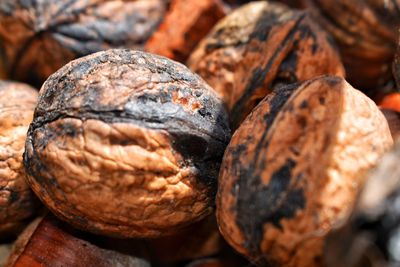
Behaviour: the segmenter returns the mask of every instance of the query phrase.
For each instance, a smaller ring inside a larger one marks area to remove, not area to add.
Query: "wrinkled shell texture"
[[[22,161],[22,157],[27,132],[29,124],[32,120],[34,108],[35,108],[38,94],[36,90],[27,85],[13,82],[0,81],[0,237],[13,228],[23,222],[23,220],[33,215],[37,203],[25,180],[26,175]]]
[[[200,220],[212,212],[218,172],[223,152],[230,138],[227,116],[221,101],[207,84],[184,66],[162,57],[140,52],[125,50],[110,50],[101,52],[73,61],[51,76],[42,87],[33,122],[28,133],[24,163],[30,174],[29,181],[34,191],[55,214],[77,227],[98,233],[126,237],[142,237],[164,235],[190,223]]]
[[[39,1],[2,0],[0,4],[0,60],[7,77],[11,79],[24,81],[40,85],[54,72],[73,59],[99,51],[111,48],[137,48],[141,47],[157,27],[165,11],[166,2],[162,0],[138,0],[134,1],[124,0],[46,0]]]
[[[335,38],[340,48],[343,62],[346,68],[346,78],[351,84],[364,91],[368,92],[388,81],[391,77],[391,67],[398,40],[398,29],[400,25],[400,0],[394,0],[390,1],[382,0],[304,0],[306,6],[311,9],[311,13],[316,17],[316,21]]]
[[[259,265],[264,266],[269,264],[273,266],[306,267],[321,266],[321,257],[324,238],[333,225],[348,215],[359,187],[363,183],[362,176],[393,143],[386,120],[374,103],[359,91],[354,89],[341,78],[324,76],[285,90],[281,88],[275,95],[271,95],[258,105],[235,133],[225,153],[221,169],[217,199],[217,216],[222,234],[233,247]]]
[[[201,39],[207,35],[207,34],[218,20],[225,16],[226,11],[221,0],[172,0],[169,10],[164,20],[157,31],[151,37],[146,44],[145,49],[148,52],[164,56],[182,62],[184,62]]]
[[[348,267],[361,267],[368,266],[372,267],[389,266],[399,266],[400,262],[400,252],[398,248],[400,241],[400,165],[397,163],[400,156],[400,145],[398,142],[393,149],[382,157],[376,169],[370,172],[366,183],[359,197],[351,217],[344,225],[329,235],[325,249],[325,258],[327,267],[345,266]]]
[[[231,117],[232,129],[237,128],[240,123],[263,98],[278,85],[287,84],[305,80],[324,74],[343,76],[344,72],[338,53],[331,43],[328,36],[314,23],[310,19],[308,14],[302,11],[293,11],[282,5],[278,4],[258,1],[243,6],[221,20],[198,46],[189,59],[188,66],[206,80],[222,97]]]

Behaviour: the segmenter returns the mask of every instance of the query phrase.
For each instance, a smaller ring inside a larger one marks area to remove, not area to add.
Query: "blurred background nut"
[[[347,74],[346,79],[355,87],[366,92],[372,96],[376,93],[376,89],[381,89],[385,83],[392,79],[391,70],[391,66],[396,49],[396,45],[398,40],[398,31],[400,24],[400,0],[394,0],[390,1],[384,0],[304,0],[305,4],[314,16],[320,25],[330,33],[338,43]]]
[[[83,233],[56,219],[53,215],[49,214],[43,218],[39,218],[30,224],[23,232],[15,243],[5,267],[16,267],[37,266],[46,267],[63,266],[86,267],[115,267],[119,266],[130,267],[150,267],[150,264],[143,255],[127,254],[114,249],[104,248],[96,241],[97,237]]]
[[[34,191],[50,210],[63,219],[79,228],[106,235],[125,237],[153,237],[170,234],[209,215],[213,210],[219,168],[224,150],[230,138],[227,116],[221,101],[205,82],[182,65],[163,57],[127,50],[107,50],[71,62],[51,76],[42,87],[34,118],[29,130],[24,157],[24,163],[30,175],[28,179]]]
[[[184,62],[198,43],[212,28],[218,20],[225,16],[227,11],[223,4],[222,0],[172,0],[168,11],[162,23],[145,45],[145,51],[164,56],[177,61]]]
[[[279,86],[309,79],[324,74],[329,74],[343,76],[344,72],[338,53],[329,36],[320,29],[310,18],[306,12],[292,10],[281,4],[264,1],[257,1],[245,5],[239,8],[220,21],[194,51],[188,61],[188,66],[203,78],[220,94],[230,114],[232,129],[237,128],[244,119],[258,103],[270,92]]]
[[[366,171],[373,166],[382,154],[392,146],[392,140],[386,120],[373,101],[359,91],[354,89],[341,77],[323,76],[303,83],[293,88],[289,98],[279,90],[274,97],[269,96],[258,105],[235,133],[225,153],[220,174],[217,201],[217,217],[221,232],[228,242],[237,250],[261,266],[304,267],[322,266],[322,255],[324,240],[332,227],[339,221],[347,217],[354,203],[358,190],[364,181],[363,176]]]
[[[36,105],[38,94],[36,90],[27,85],[14,82],[0,81],[0,241],[8,237],[18,231],[35,212],[38,205],[36,198],[29,188],[25,180],[26,176],[22,160],[22,156],[24,149],[24,145],[28,128],[33,116],[33,112]]]
[[[380,161],[378,166],[367,176],[368,178],[355,206],[354,210],[349,220],[343,222],[328,236],[325,248],[325,259],[327,267],[335,267],[339,266],[354,267],[390,267],[400,266],[400,168],[399,164],[400,152],[400,143],[397,143],[392,151],[384,155]]]
[[[152,33],[156,29],[164,14],[167,2],[163,0],[58,0],[30,1],[16,0],[1,0],[0,5],[0,66],[8,78],[27,82],[40,86],[48,76],[73,59],[99,51],[111,48],[141,48]]]

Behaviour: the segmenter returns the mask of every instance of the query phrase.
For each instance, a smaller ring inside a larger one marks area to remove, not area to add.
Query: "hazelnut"
[[[202,79],[182,65],[166,58],[145,53],[127,50],[107,50],[71,62],[52,75],[44,84],[41,90],[33,121],[29,128],[24,157],[24,164],[30,175],[28,180],[33,190],[51,211],[64,220],[79,228],[101,234],[122,237],[155,237],[174,233],[181,228],[204,218],[212,212],[220,162],[230,137],[226,112],[221,101],[213,91]]]
[[[257,1],[242,6],[220,21],[194,51],[188,61],[188,66],[206,80],[222,97],[230,115],[232,129],[236,129],[253,108],[270,92],[279,86],[309,79],[323,74],[344,75],[344,71],[339,56],[328,35],[323,32],[310,18],[306,12],[292,10],[281,4],[264,1]]]
[[[184,62],[201,39],[207,35],[207,34],[218,20],[225,16],[226,11],[221,0],[171,0],[170,9],[167,13],[162,23],[145,45],[145,51],[164,56],[177,61]]]
[[[114,266],[135,267],[150,267],[150,263],[145,259],[138,256],[125,254],[118,251],[99,247],[95,241],[96,237],[89,236],[76,230],[61,222],[51,215],[48,215],[43,218],[37,219],[23,232],[14,245],[7,263],[4,267],[45,266],[66,266],[85,267],[89,266],[106,267]]]
[[[32,119],[37,100],[38,91],[27,85],[14,82],[0,81],[0,239],[19,230],[20,227],[24,225],[26,220],[32,216],[38,206],[38,202],[29,188],[25,180],[26,176],[22,160],[22,156],[28,127]]]
[[[359,196],[354,209],[350,218],[337,225],[335,230],[328,237],[326,243],[324,256],[327,267],[335,267],[339,266],[354,267],[363,267],[367,266],[371,267],[396,266],[400,266],[400,252],[399,248],[400,242],[400,168],[399,164],[400,152],[400,143],[397,143],[393,149],[381,158],[378,165],[373,171],[368,174],[364,188]]]
[[[346,68],[346,76],[350,83],[371,95],[375,94],[377,88],[381,88],[387,81],[391,79],[391,66],[395,51],[398,35],[398,29],[400,25],[399,1],[373,0],[304,0],[305,4],[309,9],[316,19],[335,39],[338,43],[344,64]]]
[[[362,176],[393,143],[386,120],[373,101],[359,91],[354,89],[342,78],[330,76],[323,76],[305,82],[287,91],[292,92],[289,98],[282,94],[282,87],[274,96],[267,96],[252,112],[234,134],[226,150],[220,172],[217,200],[217,217],[221,232],[227,241],[237,250],[259,265],[290,267],[309,267],[320,266],[324,240],[331,227],[349,214],[359,187],[364,183]]]
[[[165,11],[166,1],[162,0],[110,0],[106,1],[90,0],[46,0],[38,1],[2,0],[0,4],[0,53],[3,57],[0,61],[0,70],[2,67],[8,78],[28,82],[40,86],[48,76],[73,59],[99,51],[111,48],[139,48],[143,46],[153,31],[158,25]]]

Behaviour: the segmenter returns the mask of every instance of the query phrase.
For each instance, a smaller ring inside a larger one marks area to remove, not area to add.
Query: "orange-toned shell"
[[[26,137],[26,133],[33,116],[33,112],[36,105],[38,93],[36,90],[27,85],[14,82],[10,82],[0,81],[0,240],[10,232],[17,230],[20,226],[25,224],[25,220],[32,216],[36,210],[38,202],[25,181],[26,177],[26,173],[24,169],[22,156]]]
[[[398,112],[400,112],[400,93],[392,93],[385,95],[382,99],[378,101],[378,105],[382,108],[389,109]]]
[[[156,29],[164,14],[167,2],[163,0],[58,0],[25,1],[21,0],[1,0],[0,5],[0,72],[4,72],[7,78],[31,83],[40,86],[50,75],[73,59],[96,52],[112,48],[125,48],[136,49],[142,47],[155,29]]]
[[[147,42],[145,46],[145,51],[156,54],[168,57],[168,58],[182,62],[186,61],[191,52],[202,38],[209,32],[218,20],[225,16],[227,11],[221,0],[172,0],[170,4],[170,8],[165,17],[162,23]]]
[[[321,258],[325,236],[336,223],[346,217],[350,211],[363,180],[363,175],[392,144],[392,140],[386,120],[373,101],[359,91],[352,88],[344,79],[338,77],[324,76],[303,83],[292,93],[289,100],[278,91],[275,97],[268,97],[256,107],[235,133],[225,153],[219,179],[219,189],[217,197],[217,217],[221,232],[229,243],[237,250],[261,266],[268,263],[273,266],[292,267],[308,267],[321,266]]]
[[[332,35],[338,44],[340,49],[343,62],[346,68],[347,78],[351,84],[372,95],[376,93],[377,89],[391,79],[391,66],[395,52],[398,39],[398,31],[400,24],[400,0],[394,0],[391,1],[383,0],[304,0],[305,4],[314,16],[320,25]]]
[[[344,70],[337,52],[328,35],[323,32],[310,18],[306,12],[292,10],[281,4],[264,1],[258,1],[242,6],[220,21],[194,51],[188,61],[188,66],[202,77],[220,94],[230,114],[230,118],[233,128],[237,127],[258,103],[262,99],[270,92],[280,85],[302,81],[324,74],[344,76]]]
[[[150,267],[150,263],[140,255],[137,256],[133,254],[122,253],[116,250],[103,248],[96,243],[98,237],[91,236],[81,232],[58,220],[52,215],[48,215],[43,218],[39,218],[34,221],[24,230],[15,243],[5,267],[39,267],[62,266],[87,267],[89,266],[106,267],[124,266],[125,267]]]
[[[213,211],[219,165],[230,136],[226,113],[221,101],[208,85],[184,66],[168,59],[146,53],[127,50],[107,50],[71,62],[51,76],[42,87],[34,118],[28,132],[24,161],[30,175],[28,179],[35,193],[56,215],[79,228],[106,235],[125,237],[152,237],[170,234],[189,224],[201,220]]]

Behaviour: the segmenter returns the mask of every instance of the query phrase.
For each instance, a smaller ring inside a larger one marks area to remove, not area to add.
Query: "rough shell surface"
[[[30,174],[29,181],[36,194],[59,217],[80,228],[98,233],[127,237],[143,237],[165,235],[207,216],[212,212],[219,167],[223,152],[230,138],[227,116],[221,101],[205,82],[182,65],[165,58],[146,53],[126,50],[110,50],[91,55],[71,62],[49,78],[42,88],[32,124],[29,129],[24,160],[25,165]]]
[[[324,74],[329,74],[343,76],[344,72],[338,53],[329,36],[325,33],[312,21],[306,12],[292,10],[281,4],[264,1],[258,1],[240,7],[220,21],[194,51],[188,61],[188,66],[206,80],[221,96],[230,114],[230,119],[233,129],[237,128],[244,119],[258,103],[270,92],[281,85],[302,81]]]
[[[0,5],[0,57],[1,67],[9,79],[24,81],[40,86],[50,75],[73,59],[99,51],[114,48],[138,48],[142,47],[151,34],[157,27],[165,12],[166,4],[165,0],[49,0],[35,1],[13,0],[1,0]]]
[[[291,88],[292,92],[290,98],[286,97],[287,91],[278,90],[275,96],[269,96],[254,109],[235,133],[225,153],[221,169],[217,199],[217,218],[223,235],[231,245],[260,266],[310,267],[321,266],[321,260],[324,238],[333,225],[348,215],[357,193],[358,189],[363,182],[362,176],[393,143],[386,120],[373,101],[338,77],[324,76],[303,83],[296,88]]]
[[[36,90],[27,85],[14,82],[10,82],[0,81],[0,240],[9,232],[17,228],[22,224],[25,224],[24,220],[32,216],[36,210],[38,203],[25,180],[26,178],[26,173],[24,169],[22,157],[27,131],[33,116],[33,112],[36,105],[38,94]]]

